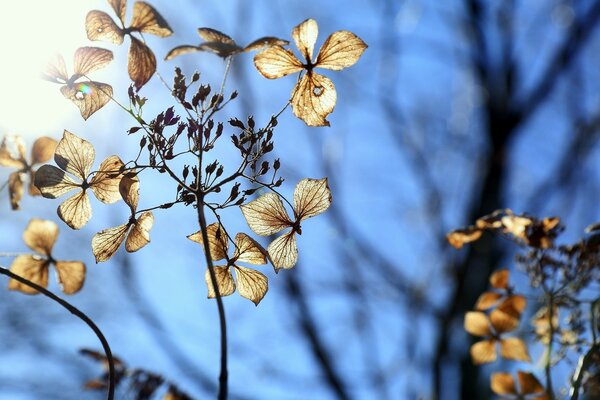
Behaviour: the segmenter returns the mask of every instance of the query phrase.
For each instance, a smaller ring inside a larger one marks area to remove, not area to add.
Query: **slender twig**
[[[552,385],[552,378],[551,371],[554,331],[553,316],[554,318],[554,294],[552,291],[548,293],[548,309],[549,339],[547,347],[547,359],[545,365],[546,392],[550,400],[556,399],[555,398]]]
[[[579,396],[579,391],[581,387],[583,379],[584,374],[593,361],[593,357],[600,351],[600,343],[596,343],[589,349],[587,353],[581,356],[577,365],[573,378],[573,383],[570,390],[570,400],[578,400]]]
[[[0,266],[0,274],[5,275],[27,286],[36,290],[40,293],[54,301],[66,309],[71,313],[76,316],[88,325],[95,333],[102,345],[108,364],[109,373],[108,377],[107,400],[114,400],[115,382],[115,378],[114,361],[110,347],[104,335],[98,327],[87,315],[65,300],[46,289],[16,274],[5,268]]]

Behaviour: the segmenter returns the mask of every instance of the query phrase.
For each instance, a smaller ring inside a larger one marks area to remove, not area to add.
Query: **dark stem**
[[[551,367],[552,359],[553,339],[554,335],[553,316],[554,300],[554,296],[551,291],[548,296],[548,312],[549,334],[549,341],[547,349],[548,357],[545,367],[546,385],[546,393],[551,400],[555,399],[552,384]]]
[[[214,290],[217,303],[220,327],[221,359],[219,381],[218,400],[226,400],[228,396],[228,381],[227,358],[227,337],[225,311],[216,276],[209,246],[209,239],[207,233],[207,227],[204,209],[204,194],[198,193],[196,202],[199,226],[201,231],[206,261],[212,285]]]
[[[13,273],[4,267],[0,267],[0,273],[9,277],[25,285],[34,289],[59,304],[87,324],[94,332],[100,341],[104,350],[108,365],[109,373],[107,400],[114,400],[115,382],[114,362],[111,350],[107,341],[100,329],[97,326],[87,315],[63,299],[46,289],[20,276]]]

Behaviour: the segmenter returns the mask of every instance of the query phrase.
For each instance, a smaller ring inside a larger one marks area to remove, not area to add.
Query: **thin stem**
[[[570,390],[570,400],[578,400],[579,396],[579,392],[583,379],[584,373],[593,362],[593,359],[596,353],[600,352],[600,344],[596,343],[588,350],[588,352],[580,357],[578,364],[573,377],[573,383]]]
[[[198,191],[196,204],[197,208],[198,220],[202,236],[205,256],[213,290],[214,290],[217,303],[220,327],[221,354],[218,397],[218,400],[226,400],[228,395],[228,381],[227,358],[227,336],[225,310],[224,307],[210,251],[206,220],[204,210],[204,195]]]
[[[547,359],[545,367],[546,387],[546,393],[550,400],[556,399],[555,398],[552,385],[551,367],[552,359],[553,340],[554,334],[553,318],[554,310],[554,302],[553,292],[548,293],[548,312],[549,334],[549,341],[547,347]]]
[[[106,339],[99,328],[97,326],[87,315],[63,299],[46,289],[16,274],[5,268],[0,266],[0,274],[5,275],[29,287],[34,289],[59,304],[87,324],[94,332],[102,344],[107,361],[109,370],[107,396],[107,400],[114,400],[115,382],[115,378],[114,361],[110,347]]]

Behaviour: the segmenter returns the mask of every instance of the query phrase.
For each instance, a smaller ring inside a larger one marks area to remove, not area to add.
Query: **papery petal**
[[[334,109],[337,99],[335,87],[330,79],[314,72],[310,72],[305,74],[293,90],[291,102],[293,112],[298,118],[302,120],[309,126],[328,126],[330,125],[326,118]]]
[[[151,49],[138,39],[132,37],[128,55],[128,74],[138,90],[147,83],[156,71],[156,59]]]
[[[293,225],[287,213],[279,196],[273,193],[268,193],[240,207],[245,218],[249,226],[256,234],[264,236],[271,235]]]
[[[106,49],[95,47],[85,46],[87,47],[81,47],[76,50],[74,56],[74,74],[82,76],[107,66],[113,59],[113,55],[112,51]]]
[[[313,19],[308,19],[293,28],[292,35],[297,47],[307,62],[311,63],[312,61],[314,45],[318,35],[318,27],[317,22]]]
[[[280,269],[288,269],[292,268],[296,265],[298,257],[298,251],[294,232],[293,230],[277,238],[269,245],[267,250],[276,272]]]
[[[219,289],[219,293],[222,297],[230,295],[235,292],[235,285],[232,274],[228,266],[215,266],[214,271],[216,276],[217,286]],[[210,271],[207,269],[205,273],[205,280],[207,285],[208,291],[208,298],[215,298],[216,296],[212,283],[210,275]]]
[[[8,183],[9,195],[12,210],[20,210],[20,202],[23,196],[24,192],[23,182],[21,176],[21,172],[14,172],[9,175]]]
[[[67,225],[73,229],[77,230],[84,226],[88,222],[92,215],[92,211],[89,198],[85,191],[81,191],[64,201],[58,208],[58,215]]]
[[[296,216],[296,218],[302,221],[320,214],[327,210],[331,204],[332,199],[331,192],[328,186],[327,178],[319,179],[314,179],[306,178],[297,183],[294,193],[294,209]]]
[[[84,283],[86,272],[85,264],[77,261],[57,261],[55,265],[58,277],[58,280],[62,290],[66,294],[73,294],[79,291],[82,287]]]
[[[101,164],[98,171],[89,182],[89,186],[97,199],[106,204],[111,204],[121,199],[121,195],[119,189],[120,182],[123,176],[121,170],[124,164],[117,155],[113,155],[105,159]]]
[[[513,337],[511,338],[504,338],[500,340],[501,356],[506,359],[516,360],[523,361],[531,361],[528,352],[528,348],[524,341],[519,338]]]
[[[188,54],[193,52],[197,52],[201,50],[198,46],[188,45],[181,45],[183,46],[178,46],[169,51],[169,53],[165,56],[165,60],[170,60],[176,57],[184,54]]]
[[[464,325],[464,329],[469,333],[475,336],[482,336],[480,337],[492,336],[492,333],[488,316],[485,313],[477,311],[470,311],[465,314]]]
[[[213,261],[217,261],[227,257],[228,245],[228,239],[225,231],[219,223],[213,223],[207,226],[207,234],[210,254]],[[204,243],[201,230],[191,235],[187,236],[188,239],[193,241],[202,245],[204,250],[203,242]]]
[[[510,373],[500,372],[491,374],[491,388],[494,393],[502,395],[517,395],[517,392],[514,379]]]
[[[66,172],[52,165],[44,165],[36,171],[34,178],[34,184],[40,191],[43,197],[52,199],[57,198],[71,191],[76,188],[80,187],[80,185],[74,182],[70,177],[66,175]]]
[[[49,261],[36,256],[28,255],[20,255],[14,259],[10,267],[10,271],[44,288],[48,286],[48,273]],[[10,279],[8,288],[11,290],[18,290],[27,294],[38,294],[38,291],[14,279]]]
[[[54,159],[59,168],[72,174],[82,180],[86,179],[88,175],[95,158],[95,150],[92,144],[85,140],[78,137],[65,129],[62,138],[58,144],[55,151]],[[40,184],[35,186],[41,189]],[[38,171],[39,173],[45,166]]]
[[[255,55],[254,60],[255,68],[265,77],[269,79],[275,79],[294,73],[304,70],[304,66],[290,50],[279,46],[273,46]]]
[[[356,63],[364,51],[366,50],[367,46],[358,36],[351,32],[342,30],[335,32],[328,37],[321,48],[317,57],[315,67],[323,68],[331,70],[341,70],[351,66]]]
[[[492,339],[480,341],[472,345],[470,349],[470,353],[472,360],[474,364],[480,364],[487,363],[495,361],[497,357],[496,346],[496,341]]]
[[[149,211],[143,213],[136,221],[133,226],[127,238],[126,245],[126,252],[135,252],[142,248],[150,242],[150,231],[153,225],[154,219],[153,214]]]
[[[49,257],[51,256],[52,249],[55,243],[59,233],[58,225],[52,221],[33,218],[30,221],[23,233],[23,240],[28,247],[39,254]]]
[[[50,137],[42,136],[37,139],[34,143],[31,152],[31,165],[33,165],[46,162],[50,160],[54,154],[55,150],[57,146],[58,142]]]
[[[234,266],[236,273],[237,290],[241,296],[250,300],[257,306],[266,294],[268,290],[268,280],[266,276],[260,272],[249,268]]]
[[[87,82],[74,83],[73,85],[61,87],[61,92],[65,98],[70,100],[79,108],[82,118],[86,120],[97,111],[107,104],[110,100],[113,94],[112,86],[104,83],[91,81],[85,81]]]
[[[91,10],[86,17],[85,26],[88,39],[94,41],[98,40],[107,41],[117,45],[122,44],[124,39],[124,32],[107,13],[97,10]]]
[[[131,28],[138,31],[155,35],[161,37],[167,37],[174,33],[164,18],[149,4],[143,1],[135,1],[133,9],[133,15],[131,23]]]
[[[249,236],[243,233],[238,233],[235,238],[236,249],[234,255],[234,259],[240,262],[244,262],[255,265],[259,265],[266,264],[267,260],[267,253],[265,249],[253,239]]]
[[[95,234],[91,243],[93,253],[95,257],[96,263],[107,261],[114,255],[125,238],[130,227],[130,224],[124,224],[116,227],[105,229]]]

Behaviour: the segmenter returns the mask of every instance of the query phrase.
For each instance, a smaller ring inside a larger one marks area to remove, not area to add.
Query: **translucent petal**
[[[313,72],[309,72],[304,75],[301,80],[295,87],[292,93],[291,105],[294,114],[309,126],[328,126],[330,125],[326,118],[333,110],[337,100],[337,96],[335,88],[332,82],[329,78]]]
[[[57,146],[58,142],[50,137],[44,136],[40,137],[34,142],[31,153],[31,165],[42,163],[49,161],[52,157]]]
[[[150,231],[153,225],[154,219],[153,214],[149,211],[143,213],[136,221],[133,226],[127,238],[125,247],[127,252],[135,252],[142,248],[150,242]]]
[[[98,40],[111,42],[111,43],[119,45],[123,43],[124,37],[123,30],[117,26],[113,20],[107,13],[97,10],[91,10],[86,17],[85,26],[88,39],[92,41]]]
[[[227,296],[232,294],[235,290],[235,285],[232,274],[229,267],[225,266],[215,266],[214,271],[216,276],[217,286],[219,288],[219,292],[221,296]],[[216,296],[212,283],[209,270],[207,269],[205,273],[205,281],[207,285],[208,291],[208,298],[215,298]]]
[[[502,303],[498,305],[498,309],[516,318],[520,318],[522,314],[526,307],[527,301],[525,297],[521,295],[513,295],[505,299]]]
[[[291,51],[279,46],[273,46],[255,55],[254,60],[255,68],[265,77],[269,79],[274,79],[298,72],[303,70],[303,65]]]
[[[9,195],[12,210],[20,210],[20,202],[23,196],[24,192],[24,187],[20,172],[14,172],[9,175],[8,183]]]
[[[235,238],[236,250],[235,248],[234,258],[236,261],[243,262],[255,265],[262,265],[267,263],[267,253],[265,249],[253,239],[249,236],[243,233],[238,233]]]
[[[298,220],[302,221],[320,214],[327,210],[331,204],[332,199],[331,192],[328,186],[327,177],[319,180],[315,179],[306,178],[297,183],[294,193],[294,206],[296,217]]]
[[[213,223],[207,226],[207,235],[209,243],[209,249],[212,260],[217,261],[227,257],[228,245],[228,239],[224,229],[219,223]],[[200,244],[203,245],[203,239],[201,231],[199,231],[191,235],[187,236],[188,239]]]
[[[491,374],[491,388],[494,393],[502,395],[516,395],[517,392],[514,380],[511,374],[503,372],[499,372]]]
[[[115,12],[122,24],[124,24],[126,13],[126,4],[127,4],[126,0],[108,0],[109,3]]]
[[[241,296],[250,300],[257,306],[266,294],[268,290],[268,280],[266,276],[260,272],[249,268],[234,266],[236,273],[236,279],[238,292]]]
[[[246,46],[243,50],[244,52],[260,50],[264,48],[276,46],[282,47],[288,45],[289,41],[285,40],[275,37],[267,36],[269,37],[262,37],[252,42]]]
[[[214,53],[223,58],[225,58],[234,55],[243,51],[243,49],[236,44],[232,44],[219,42],[204,42],[206,43],[201,43],[198,47],[199,50],[204,51],[208,51]]]
[[[479,336],[483,337],[492,336],[489,319],[485,313],[477,311],[470,311],[465,314],[464,325],[464,329],[469,333],[475,336]]]
[[[506,359],[525,361],[530,361],[530,359],[527,346],[523,340],[519,338],[513,337],[511,338],[504,338],[500,340],[501,356]]]
[[[477,240],[481,237],[482,233],[481,229],[471,226],[466,228],[454,230],[448,233],[446,236],[447,239],[450,244],[457,249],[461,249],[464,244],[472,242]]]
[[[167,37],[174,33],[166,21],[152,6],[145,2],[141,1],[135,1],[133,9],[133,15],[131,23],[131,28],[142,32],[152,34],[161,37]]]
[[[25,161],[23,156],[22,158],[20,154],[12,154],[11,150],[9,147],[9,140],[5,137],[2,142],[0,146],[0,166],[11,167],[19,169],[23,169],[27,166]],[[15,145],[13,148],[13,152],[16,152],[14,147],[18,147],[17,142],[10,142]]]
[[[88,175],[95,158],[95,150],[91,143],[85,140],[80,138],[66,130],[65,129],[63,136],[56,149],[54,159],[59,168],[74,175],[82,180],[86,179]],[[35,185],[41,189],[40,185]],[[42,170],[43,166],[38,173]]]
[[[496,271],[490,276],[489,280],[492,287],[499,289],[507,289],[509,280],[510,273],[508,269],[503,269]]]
[[[531,373],[519,371],[517,373],[519,383],[520,391],[521,395],[537,394],[541,394],[545,392],[544,388],[536,377]]]
[[[315,67],[323,68],[333,70],[341,70],[351,66],[356,63],[364,51],[366,50],[367,46],[361,39],[351,32],[347,31],[337,31],[330,35],[326,40],[320,50],[316,60]]]
[[[51,256],[51,252],[59,233],[59,228],[53,221],[34,218],[30,220],[30,221],[23,233],[23,240],[28,247],[39,254],[49,257]]]
[[[96,263],[107,261],[114,255],[125,238],[130,226],[129,224],[124,224],[116,227],[105,229],[95,234],[91,243],[93,253],[95,257]]]
[[[198,46],[188,45],[181,45],[183,46],[178,46],[169,51],[169,53],[165,56],[165,60],[170,60],[178,56],[185,54],[187,54],[200,51],[201,50]]]
[[[288,269],[292,268],[296,265],[298,257],[298,251],[294,232],[293,230],[277,238],[269,245],[267,250],[273,264],[275,271],[282,269]]]
[[[484,311],[489,309],[496,305],[499,300],[502,296],[501,294],[494,292],[485,292],[480,295],[475,305],[475,309],[480,311]]]
[[[132,215],[137,210],[139,199],[139,179],[137,175],[128,173],[123,176],[119,183],[119,192],[124,201],[130,208]]]
[[[82,118],[86,120],[97,111],[107,104],[110,100],[113,94],[112,86],[104,83],[89,81],[76,83],[69,86],[67,85],[61,87],[61,92],[65,98],[70,100],[79,108]]]
[[[487,363],[495,361],[497,357],[496,346],[496,341],[492,339],[480,341],[472,345],[470,349],[470,353],[472,360],[474,364],[480,364]]]
[[[53,56],[46,66],[42,74],[42,78],[51,82],[64,84],[68,81],[69,77],[64,59],[60,54],[56,54],[58,55]]]
[[[114,155],[105,159],[101,164],[97,173],[94,175],[89,184],[90,188],[98,200],[106,204],[111,204],[121,199],[121,195],[119,190],[119,186],[122,176],[121,169],[124,165],[118,156]]]
[[[313,19],[308,19],[293,28],[292,35],[297,47],[302,55],[308,63],[312,62],[314,46],[318,35],[318,27],[317,22]]]
[[[14,259],[10,267],[10,271],[44,288],[48,286],[48,273],[49,261],[32,255],[20,255]],[[27,294],[38,294],[38,291],[13,279],[10,279],[8,288],[11,290],[18,290]]]
[[[294,225],[287,213],[279,196],[273,193],[268,193],[240,207],[245,218],[249,226],[256,234],[264,236],[271,235]]]
[[[211,28],[204,27],[198,28],[197,32],[202,39],[207,42],[219,42],[221,43],[235,45],[236,43],[231,37],[217,30]]]
[[[519,323],[519,318],[516,318],[500,310],[496,309],[490,313],[489,318],[496,334],[500,334],[512,331],[518,327]]]
[[[138,90],[148,82],[156,70],[156,59],[152,51],[142,42],[132,36],[128,56],[128,74]]]
[[[77,230],[84,226],[88,222],[92,215],[92,211],[89,199],[85,191],[81,191],[64,201],[58,208],[58,216],[70,227]]]
[[[95,47],[91,47],[81,47],[76,50],[74,56],[74,73],[81,76],[86,75],[94,71],[106,67],[113,59],[113,55],[112,51],[106,49]]]
[[[73,294],[78,292],[82,287],[84,283],[86,272],[85,264],[77,261],[57,261],[55,265],[59,283],[63,292],[66,294]]]
[[[70,177],[66,175],[66,172],[52,165],[44,165],[36,171],[34,178],[34,184],[40,191],[43,197],[52,199],[57,198],[71,191],[76,188],[80,187],[80,185],[74,182]]]

